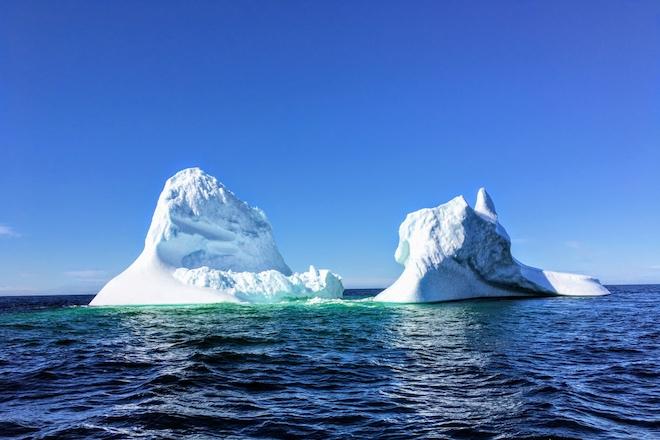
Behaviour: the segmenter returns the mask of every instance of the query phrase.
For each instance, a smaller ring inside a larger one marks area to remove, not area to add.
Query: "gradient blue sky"
[[[296,271],[311,263],[342,273],[348,286],[386,286],[401,270],[393,260],[398,226],[407,212],[441,203],[461,193],[472,202],[479,186],[486,185],[513,240],[514,254],[529,265],[594,274],[609,283],[660,282],[660,1],[429,1],[400,2],[236,1],[230,2],[28,1],[3,1],[0,21],[0,292],[91,292],[128,265],[139,254],[155,203],[165,179],[183,167],[199,166],[220,179],[241,198],[267,211],[282,255]]]

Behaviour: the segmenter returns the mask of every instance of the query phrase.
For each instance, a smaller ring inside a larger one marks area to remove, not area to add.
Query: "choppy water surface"
[[[210,306],[97,308],[71,306],[89,301],[89,297],[0,298],[0,435],[27,437],[150,437],[171,438],[211,436],[273,438],[507,438],[511,437],[596,438],[659,438],[660,430],[660,286],[612,287],[613,295],[592,299],[562,298],[469,301],[428,305],[383,305],[360,299],[375,292],[348,291],[348,301],[311,301],[265,306],[214,305]]]

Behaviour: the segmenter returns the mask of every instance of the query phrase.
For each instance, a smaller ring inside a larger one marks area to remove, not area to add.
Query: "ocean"
[[[490,299],[419,305],[389,305],[369,301],[379,290],[348,290],[344,300],[310,300],[271,305],[232,305],[121,307],[86,307],[92,296],[0,297],[0,436],[23,438],[304,438],[308,439],[519,438],[599,438],[628,439],[660,438],[660,286],[610,286],[612,295],[593,298]]]

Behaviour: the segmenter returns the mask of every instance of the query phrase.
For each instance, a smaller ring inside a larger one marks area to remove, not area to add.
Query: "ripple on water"
[[[428,305],[388,305],[375,303],[363,292],[348,292],[349,299],[296,301],[288,304],[253,306],[232,305],[108,308],[71,307],[89,300],[83,297],[1,298],[0,303],[0,338],[5,342],[0,352],[0,432],[3,436],[53,438],[173,438],[205,436],[287,438],[656,438],[660,437],[660,331],[659,286],[614,286],[612,295],[600,298],[551,298],[524,300],[484,300]]]

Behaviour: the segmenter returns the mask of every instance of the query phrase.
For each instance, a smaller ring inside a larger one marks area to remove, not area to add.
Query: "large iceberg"
[[[424,209],[408,214],[399,229],[399,243],[395,253],[395,260],[404,266],[404,271],[392,285],[375,297],[376,301],[409,303],[446,301],[481,297],[530,296],[553,295],[586,296],[604,295],[610,293],[597,279],[582,275],[547,271],[527,266],[517,261],[511,254],[511,241],[505,229],[500,225],[493,201],[483,187],[478,192],[475,208],[470,207],[463,197],[459,196],[437,207]]]
[[[312,297],[337,298],[342,296],[343,288],[340,277],[326,270],[318,270],[313,267],[306,273],[292,273],[279,252],[273,238],[271,227],[263,211],[240,200],[215,178],[196,168],[189,168],[179,172],[167,181],[158,201],[142,252],[132,265],[105,285],[89,305],[168,304],[180,304],[226,302],[273,302],[285,299]]]

